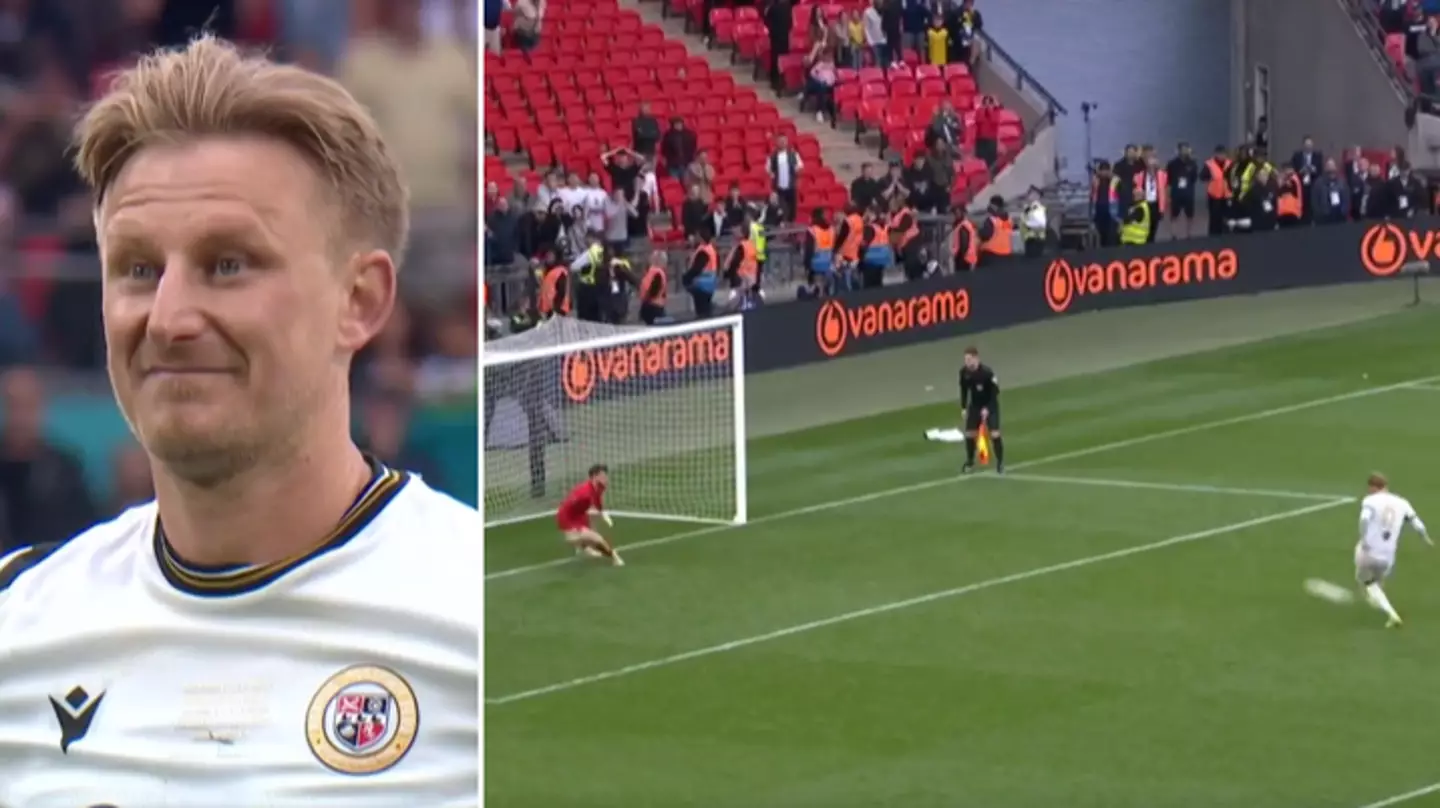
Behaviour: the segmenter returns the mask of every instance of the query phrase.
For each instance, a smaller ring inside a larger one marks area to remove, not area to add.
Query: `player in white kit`
[[[479,804],[478,696],[481,524],[478,512],[361,452],[351,438],[351,360],[384,326],[396,302],[398,268],[409,230],[406,193],[398,166],[369,113],[335,81],[201,37],[187,47],[149,55],[119,74],[77,126],[76,167],[93,192],[108,375],[120,409],[149,460],[156,498],[57,546],[34,546],[0,559],[0,808],[236,808],[471,808]]]
[[[1405,525],[1410,525],[1429,544],[1434,545],[1425,526],[1408,500],[1389,491],[1387,480],[1382,474],[1371,474],[1367,482],[1369,494],[1362,500],[1359,524],[1359,538],[1355,550],[1356,579],[1362,588],[1367,602],[1387,615],[1387,627],[1399,627],[1403,622],[1380,585],[1393,570],[1399,539]]]

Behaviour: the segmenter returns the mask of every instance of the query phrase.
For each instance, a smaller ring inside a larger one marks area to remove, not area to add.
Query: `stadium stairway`
[[[621,7],[636,10],[648,22],[658,25],[671,40],[684,43],[690,53],[703,58],[716,70],[732,73],[737,84],[752,89],[761,100],[772,105],[795,124],[797,130],[814,136],[820,145],[823,160],[845,187],[860,175],[862,163],[878,159],[874,151],[856,142],[847,129],[832,128],[828,122],[817,121],[813,114],[801,113],[795,101],[784,99],[774,91],[766,80],[756,80],[755,65],[737,62],[730,51],[710,49],[700,34],[688,31],[683,17],[665,15],[664,0],[616,0]]]

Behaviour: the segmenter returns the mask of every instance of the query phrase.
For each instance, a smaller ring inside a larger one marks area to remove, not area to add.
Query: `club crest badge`
[[[413,690],[403,678],[390,669],[369,665],[358,665],[346,669],[329,678],[312,698],[306,717],[306,739],[316,758],[328,768],[339,773],[355,775],[375,774],[393,767],[408,753],[416,738],[419,724],[418,704]]]

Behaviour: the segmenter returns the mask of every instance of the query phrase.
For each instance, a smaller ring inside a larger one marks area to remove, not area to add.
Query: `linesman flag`
[[[977,435],[977,460],[980,465],[985,466],[989,465],[992,453],[989,433],[986,425],[982,423]]]

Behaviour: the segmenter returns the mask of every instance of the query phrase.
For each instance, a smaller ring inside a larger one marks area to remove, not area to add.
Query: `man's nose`
[[[168,266],[162,274],[154,295],[147,327],[148,336],[162,343],[182,342],[196,337],[203,331],[205,322],[201,307],[203,289],[196,279],[196,273],[187,266]]]

